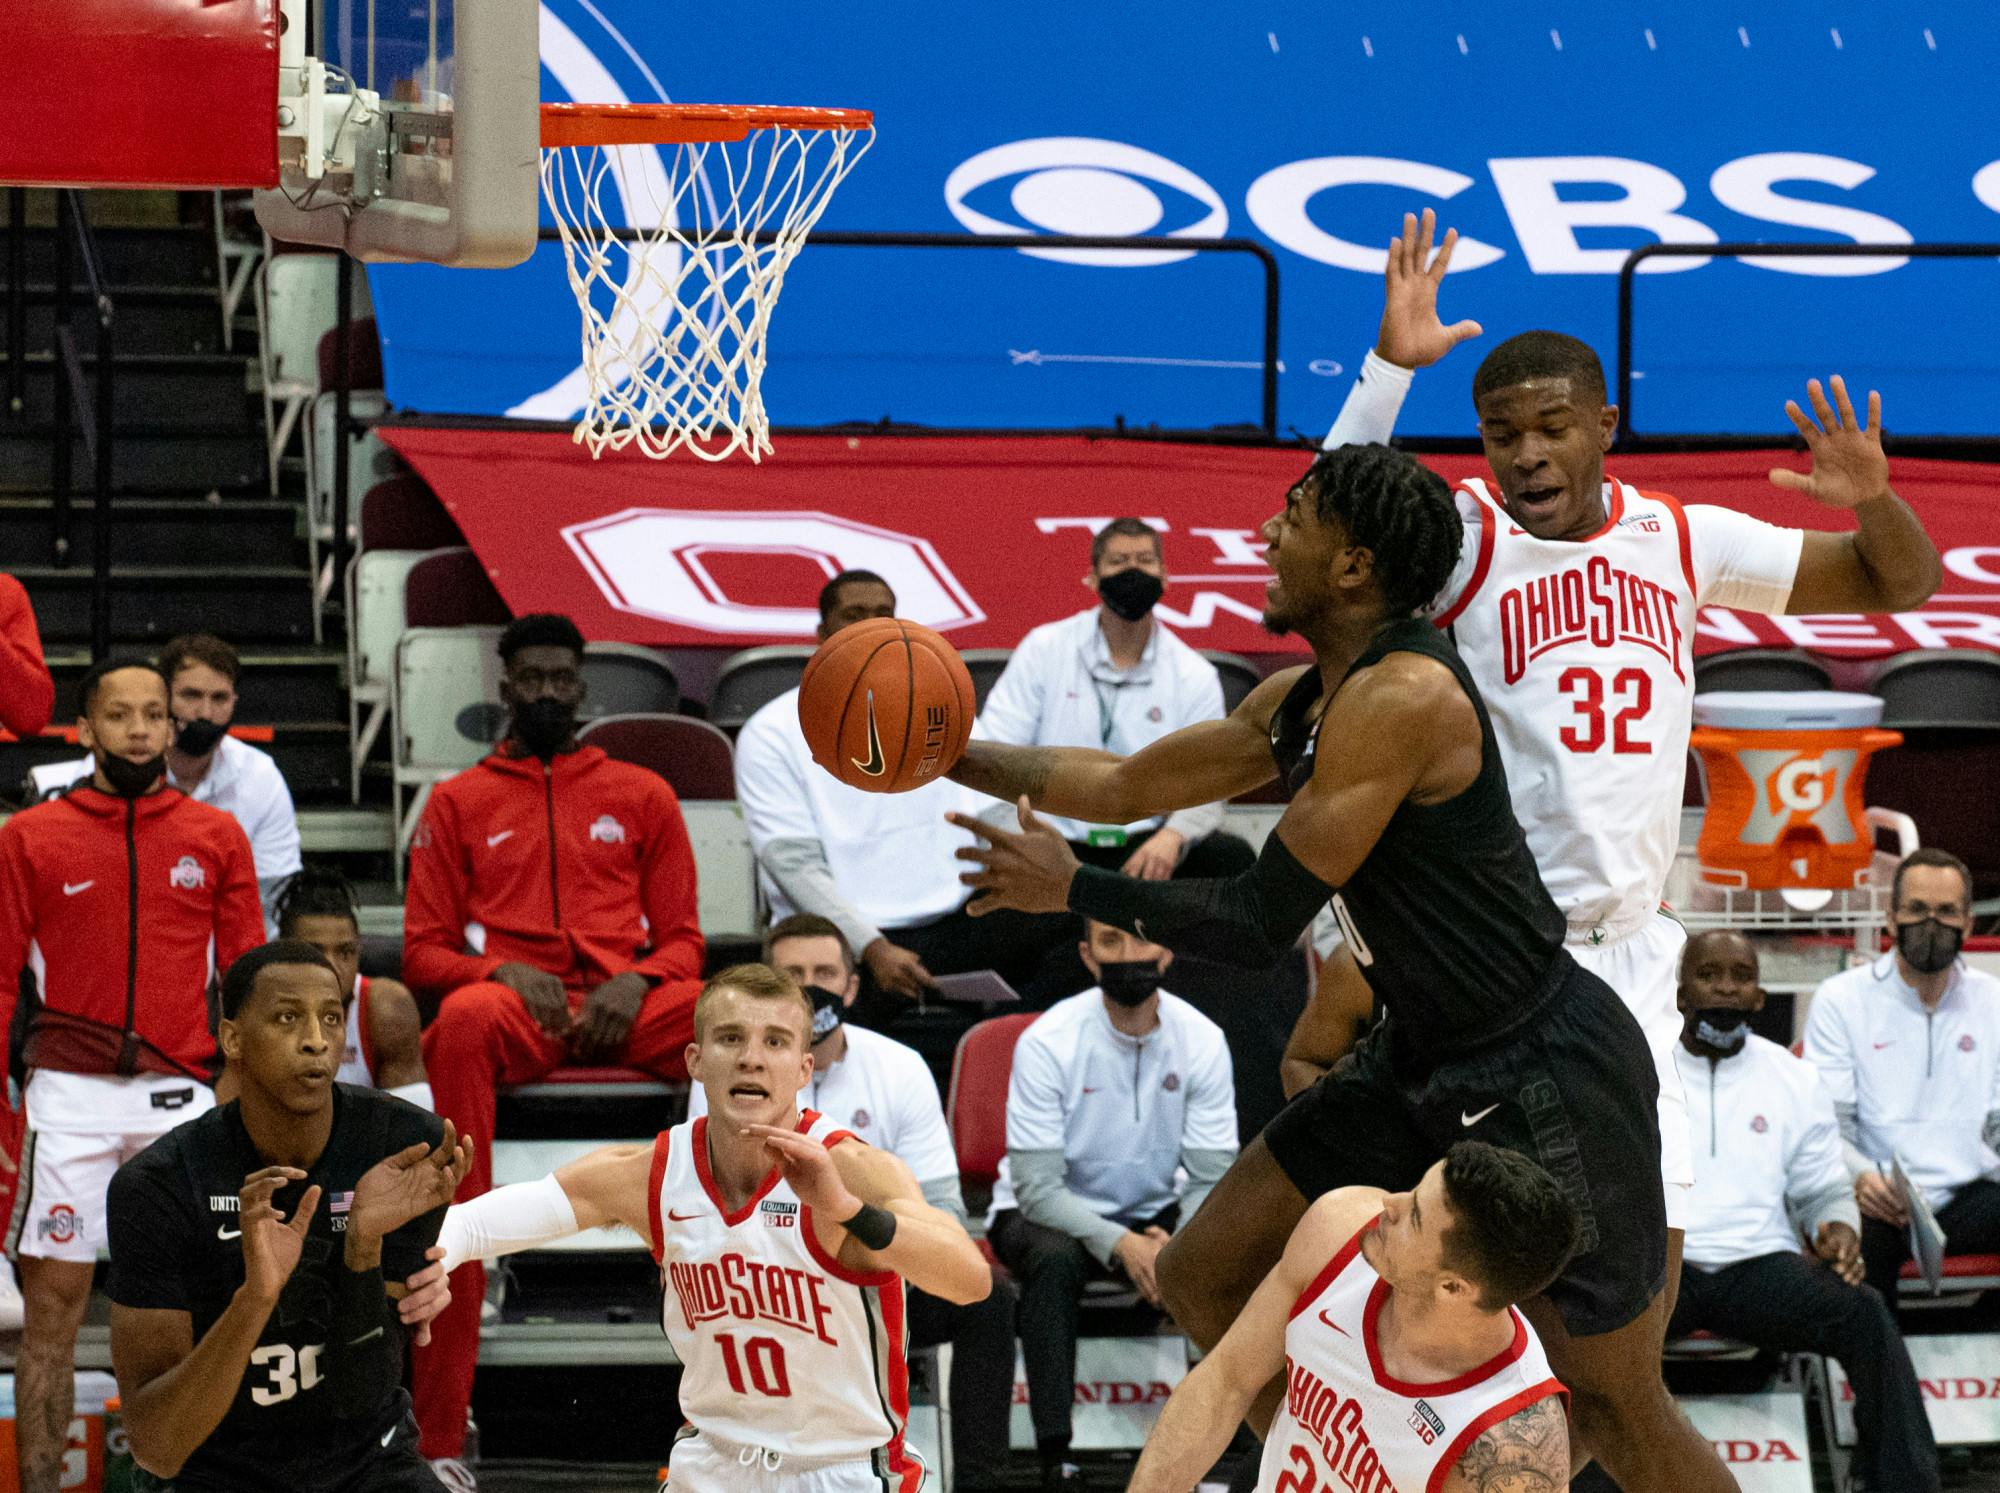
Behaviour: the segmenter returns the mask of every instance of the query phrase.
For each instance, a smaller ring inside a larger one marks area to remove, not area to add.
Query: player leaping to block
[[[1350,1057],[1298,1098],[1240,1155],[1197,1218],[1225,1221],[1232,1256],[1226,1271],[1172,1244],[1162,1255],[1161,1287],[1177,1320],[1207,1347],[1215,1344],[1257,1280],[1276,1262],[1308,1202],[1341,1185],[1408,1191],[1459,1138],[1485,1140],[1537,1160],[1561,1183],[1580,1217],[1581,1246],[1566,1270],[1528,1309],[1573,1400],[1578,1441],[1631,1493],[1719,1493],[1734,1486],[1715,1454],[1678,1411],[1659,1376],[1666,1255],[1655,1068],[1642,1030],[1615,994],[1564,950],[1565,920],[1543,885],[1513,812],[1496,738],[1478,691],[1448,638],[1417,614],[1445,582],[1457,558],[1461,526],[1445,482],[1406,456],[1377,445],[1323,453],[1263,528],[1273,572],[1265,623],[1310,642],[1316,662],[1268,678],[1228,718],[1179,730],[1127,759],[1085,749],[1018,748],[973,741],[952,774],[973,788],[1019,802],[1020,834],[957,816],[977,837],[974,909],[1071,910],[1177,948],[1247,963],[1274,961],[1330,899],[1386,1018]],[[1293,797],[1253,870],[1226,881],[1143,882],[1078,865],[1065,842],[1034,819],[1029,804],[1107,824],[1235,795],[1281,776]]]
[[[493,1259],[593,1227],[622,1223],[648,1242],[663,1271],[663,1326],[684,1368],[679,1397],[687,1423],[675,1440],[668,1475],[678,1493],[797,1488],[802,1493],[916,1493],[924,1468],[903,1444],[908,1401],[903,1325],[903,1281],[959,1304],[984,1299],[992,1280],[985,1261],[955,1218],[927,1204],[906,1165],[796,1103],[811,1073],[812,1004],[789,977],[764,965],[739,965],[711,978],[696,1004],[688,1072],[704,1089],[709,1112],[641,1144],[602,1148],[537,1182],[509,1185],[449,1210],[441,1236],[447,1270],[470,1258]]]

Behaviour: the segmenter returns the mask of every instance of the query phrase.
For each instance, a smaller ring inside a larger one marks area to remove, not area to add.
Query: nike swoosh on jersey
[[[1874,1042],[1873,1046],[1875,1050],[1881,1050],[1894,1044],[1893,1040],[1889,1042]]]
[[[226,1241],[240,1238],[241,1230],[229,1230],[218,1226],[217,1235],[218,1239]]]
[[[486,841],[488,848],[493,848],[515,834],[515,830],[509,829],[487,836]]]
[[[1328,1315],[1325,1309],[1321,1309],[1318,1315],[1320,1321],[1333,1330],[1344,1335],[1351,1336],[1347,1329],[1332,1320]]]
[[[74,896],[94,886],[94,879],[72,884],[65,882],[63,887],[64,895],[69,896]]]
[[[1473,1114],[1461,1113],[1461,1123],[1463,1128],[1470,1128],[1475,1126],[1501,1106],[1497,1102]]]
[[[394,1437],[400,1425],[393,1425],[384,1434],[380,1439],[380,1446],[386,1448]]]
[[[689,1221],[704,1216],[699,1212],[683,1215],[669,1209],[667,1217],[672,1221]]]
[[[867,760],[849,759],[856,769],[868,776],[880,776],[884,773],[886,764],[880,741],[873,700],[872,689],[866,696]]]

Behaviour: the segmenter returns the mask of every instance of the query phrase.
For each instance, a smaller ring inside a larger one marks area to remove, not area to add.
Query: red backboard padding
[[[275,0],[65,0],[9,7],[6,43],[0,50],[0,181],[6,184],[199,188],[276,186],[278,180],[276,111],[278,26]]]

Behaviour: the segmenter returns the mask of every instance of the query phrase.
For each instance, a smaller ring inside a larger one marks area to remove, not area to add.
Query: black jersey
[[[1513,811],[1499,749],[1481,696],[1452,643],[1428,621],[1413,618],[1385,625],[1351,666],[1349,676],[1395,652],[1419,653],[1447,665],[1474,706],[1481,731],[1481,772],[1463,792],[1438,804],[1401,803],[1366,859],[1330,900],[1347,943],[1403,1042],[1413,1051],[1438,1056],[1489,1042],[1520,1027],[1553,999],[1571,960],[1563,948],[1566,922],[1546,890]],[[1274,713],[1269,730],[1273,755],[1288,792],[1298,792],[1312,777],[1319,734],[1313,708],[1321,692],[1319,672],[1309,667]]]
[[[365,1471],[389,1446],[411,1411],[409,1396],[400,1386],[364,1418],[338,1419],[322,1374],[349,1205],[361,1176],[377,1163],[419,1140],[435,1146],[442,1137],[442,1122],[429,1112],[375,1090],[333,1085],[334,1121],[327,1145],[305,1179],[278,1191],[274,1206],[289,1220],[308,1186],[323,1190],[298,1263],[251,1356],[231,1409],[172,1481],[175,1489],[337,1492],[366,1485]],[[107,1208],[111,1261],[107,1294],[120,1307],[188,1311],[197,1343],[224,1311],[244,1281],[238,1195],[246,1177],[264,1167],[233,1101],[177,1127],[119,1169],[110,1186]],[[423,1252],[436,1241],[444,1211],[442,1207],[384,1238],[384,1280],[398,1282],[424,1267]],[[399,1330],[388,1312],[388,1330]]]

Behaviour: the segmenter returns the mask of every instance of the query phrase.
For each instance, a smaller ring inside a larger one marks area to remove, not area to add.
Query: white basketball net
[[[768,326],[788,268],[840,182],[873,141],[873,130],[769,128],[751,130],[741,141],[551,148],[541,151],[541,181],[564,245],[567,274],[582,311],[582,362],[590,394],[574,436],[596,456],[630,445],[658,460],[683,447],[704,460],[721,460],[743,449],[754,463],[772,449],[761,391]]]

